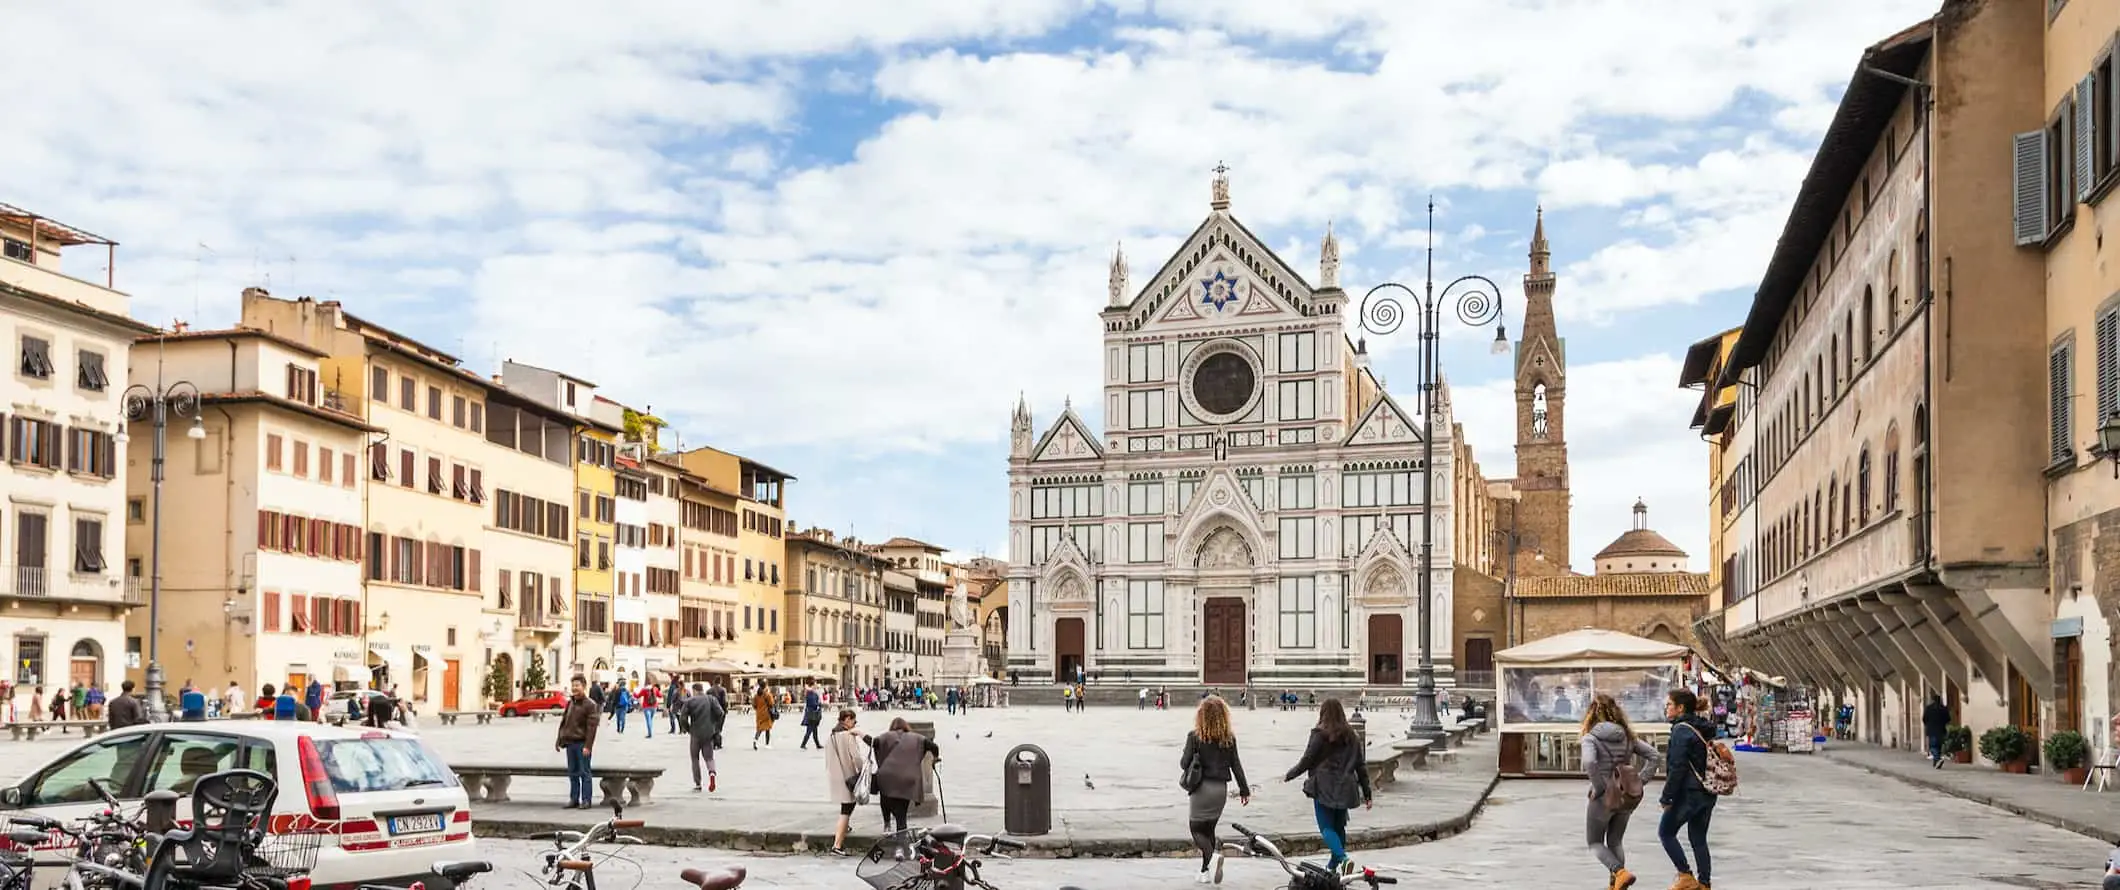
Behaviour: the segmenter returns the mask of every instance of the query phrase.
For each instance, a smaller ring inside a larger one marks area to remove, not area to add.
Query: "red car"
[[[536,711],[556,711],[565,709],[567,701],[567,694],[559,690],[547,690],[502,704],[498,710],[498,714],[503,717],[524,716]]]

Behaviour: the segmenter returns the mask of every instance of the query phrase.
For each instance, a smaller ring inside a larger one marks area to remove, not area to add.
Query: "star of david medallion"
[[[1217,270],[1212,277],[1202,281],[1203,293],[1201,303],[1219,312],[1238,299],[1238,280],[1229,276],[1223,271]]]

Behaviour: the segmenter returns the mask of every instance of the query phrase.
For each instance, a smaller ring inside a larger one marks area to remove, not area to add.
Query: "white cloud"
[[[1591,556],[1631,526],[1631,507],[1638,498],[1648,503],[1652,526],[1690,554],[1694,570],[1706,570],[1708,516],[1708,447],[1687,427],[1700,394],[1677,387],[1681,361],[1677,355],[1658,353],[1617,361],[1576,365],[1567,369],[1564,433],[1569,449],[1572,502],[1571,561],[1575,571],[1589,572]],[[1452,405],[1486,477],[1498,479],[1514,475],[1515,407],[1512,381],[1503,380],[1470,387],[1452,386]]]
[[[23,91],[9,103],[11,201],[122,239],[119,275],[148,319],[190,314],[200,292],[207,323],[228,320],[237,290],[270,274],[276,291],[340,297],[361,313],[479,354],[577,369],[619,398],[677,417],[692,436],[737,446],[810,444],[862,455],[1001,443],[1016,391],[1026,389],[1044,423],[1070,392],[1094,415],[1096,321],[1111,243],[1124,239],[1138,285],[1206,211],[1207,165],[1232,164],[1237,212],[1308,275],[1325,220],[1337,221],[1351,288],[1405,271],[1426,196],[1442,204],[1443,245],[1513,287],[1529,206],[1492,220],[1459,213],[1488,188],[1546,192],[1561,268],[1564,323],[1692,300],[1756,280],[1826,110],[1863,46],[1929,13],[1936,0],[1892,0],[1845,8],[1800,0],[1734,4],[1638,0],[1413,4],[1375,0],[1111,1],[1123,31],[1098,45],[1059,45],[1058,26],[1088,22],[1089,0],[924,0],[638,6],[591,17],[556,2],[517,3],[500,30],[487,7],[401,3],[157,11],[123,4],[44,5],[9,16],[11,62],[23,70],[69,71],[62,88]],[[1684,422],[1601,430],[1575,409],[1579,472],[1658,466]],[[871,131],[846,133],[810,106],[869,97],[895,114]],[[1568,228],[1571,209],[1621,210],[1620,234]],[[1723,120],[1741,95],[1751,118]]]

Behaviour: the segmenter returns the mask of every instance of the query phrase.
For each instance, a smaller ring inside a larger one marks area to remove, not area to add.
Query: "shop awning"
[[[390,682],[402,684],[411,682],[411,661],[409,651],[386,648],[378,648],[371,646],[368,651],[368,665],[371,669],[377,665],[387,666],[390,677]]]
[[[1686,646],[1663,642],[1604,629],[1586,628],[1530,642],[1497,652],[1492,656],[1498,664],[1537,664],[1599,660],[1652,660],[1681,658],[1690,651]]]

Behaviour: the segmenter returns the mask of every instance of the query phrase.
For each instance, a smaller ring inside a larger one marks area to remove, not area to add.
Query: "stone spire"
[[[1531,272],[1532,276],[1542,276],[1550,274],[1550,251],[1543,227],[1543,211],[1542,205],[1538,207],[1534,233],[1530,247]]]
[[[1122,307],[1128,305],[1128,281],[1129,273],[1122,245],[1115,248],[1115,253],[1111,261],[1109,272],[1109,307]]]
[[[1332,223],[1328,220],[1328,228],[1321,242],[1320,257],[1320,288],[1339,288],[1338,278],[1340,262],[1340,251],[1333,229]]]
[[[1012,414],[1011,435],[1011,458],[1029,459],[1033,442],[1032,417],[1024,395],[1019,391],[1019,400]]]
[[[1229,181],[1227,175],[1228,169],[1225,164],[1219,162],[1213,170],[1215,174],[1211,188],[1211,209],[1217,211],[1228,211],[1230,203]]]

